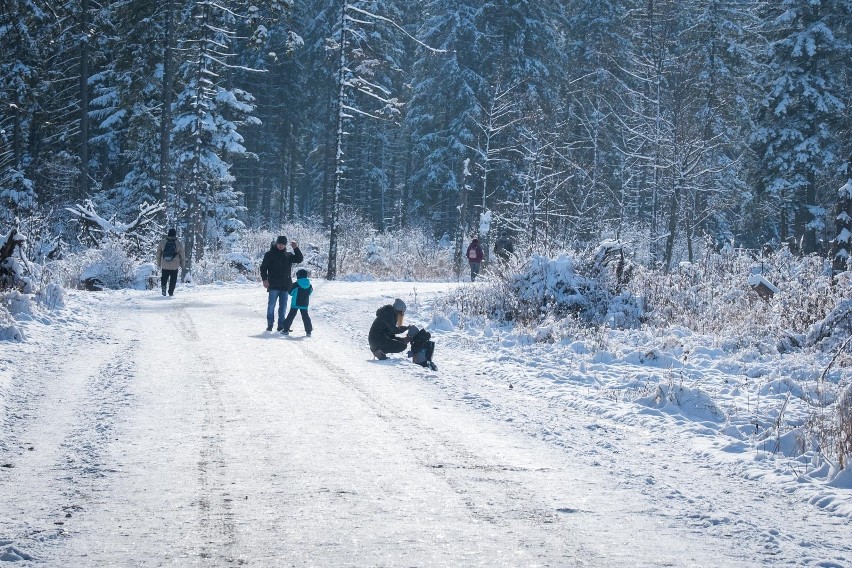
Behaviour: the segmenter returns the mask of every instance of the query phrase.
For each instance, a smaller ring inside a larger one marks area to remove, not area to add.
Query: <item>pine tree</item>
[[[819,205],[825,180],[837,179],[830,172],[837,171],[842,161],[837,135],[844,111],[842,74],[837,72],[850,57],[850,37],[842,32],[852,16],[852,5],[847,1],[827,2],[813,2],[805,0],[784,0],[776,5],[770,3],[765,32],[768,44],[766,69],[759,78],[759,83],[765,86],[757,127],[752,137],[762,163],[761,186],[771,194],[778,196],[781,208],[778,221],[780,239],[790,241],[796,246],[801,243],[804,253],[817,250],[817,235],[823,224],[823,210]]]
[[[227,87],[228,61],[232,55],[228,48],[234,40],[235,12],[208,1],[201,0],[190,3],[181,22],[187,31],[179,45],[181,63],[178,73],[182,86],[175,103],[173,148],[176,154],[176,201],[169,206],[185,211],[187,260],[203,258],[207,238],[220,236],[214,232],[215,227],[233,227],[234,221],[216,218],[217,211],[232,215],[237,211],[230,205],[239,202],[240,197],[233,187],[234,178],[230,170],[232,157],[246,153],[242,137],[238,132],[239,125],[258,123],[252,115],[255,99],[243,89]],[[214,227],[208,225],[213,218]]]
[[[31,215],[38,205],[38,195],[34,181],[28,171],[27,163],[33,161],[29,149],[29,135],[32,125],[36,91],[33,86],[38,76],[37,64],[39,56],[37,28],[44,18],[40,11],[30,0],[9,0],[4,10],[0,11],[0,100],[5,102],[0,108],[0,225],[11,223],[15,218]]]

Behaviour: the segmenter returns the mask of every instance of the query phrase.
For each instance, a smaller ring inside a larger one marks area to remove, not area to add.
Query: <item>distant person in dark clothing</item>
[[[494,252],[498,259],[503,262],[507,262],[514,252],[513,243],[504,232],[496,241],[494,247]]]
[[[291,305],[290,310],[283,324],[282,334],[289,335],[291,326],[295,318],[296,313],[300,311],[306,335],[310,337],[313,329],[312,322],[308,312],[309,298],[313,291],[312,286],[308,277],[308,272],[304,269],[299,269],[296,273],[296,282],[292,285],[289,293],[291,298]]]
[[[403,324],[403,320],[406,306],[402,299],[397,298],[393,303],[383,306],[377,310],[375,319],[370,329],[368,336],[369,345],[373,355],[378,359],[382,360],[387,359],[387,353],[399,353],[405,350],[410,339],[406,337],[397,337],[396,334],[405,333],[410,329]]]
[[[303,255],[295,241],[290,242],[293,252],[287,251],[287,236],[278,236],[276,242],[265,254],[260,267],[260,272],[263,283],[268,292],[267,321],[266,331],[272,331],[274,320],[276,302],[278,302],[278,331],[286,329],[283,325],[286,307],[286,298],[292,286],[292,265],[303,262]]]
[[[471,274],[471,282],[473,282],[481,269],[481,264],[484,259],[484,252],[478,238],[473,238],[467,250],[466,256],[469,262]]]
[[[161,287],[163,296],[173,296],[175,289],[178,276],[178,270],[183,270],[185,265],[185,256],[183,243],[177,239],[175,228],[170,228],[167,233],[167,237],[161,240],[158,247],[156,255],[156,261],[157,265],[161,270]]]

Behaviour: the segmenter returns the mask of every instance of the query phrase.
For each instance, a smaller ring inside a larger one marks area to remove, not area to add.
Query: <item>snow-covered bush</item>
[[[608,242],[583,254],[570,255],[563,253],[553,258],[535,255],[525,261],[516,258],[488,269],[488,279],[475,287],[461,287],[448,294],[438,307],[445,312],[453,314],[463,326],[466,320],[484,317],[497,322],[511,322],[528,330],[527,334],[537,342],[554,342],[573,337],[591,335],[601,337],[602,328],[634,328],[640,325],[644,314],[641,301],[624,288],[632,269],[621,254],[623,252],[617,243]]]
[[[65,305],[65,290],[58,284],[54,282],[50,282],[39,290],[35,297],[36,301],[45,307],[51,310],[62,309]]]
[[[553,259],[535,255],[531,258],[522,272],[510,277],[510,287],[518,302],[515,318],[523,322],[539,321],[544,314],[558,318],[571,316],[588,325],[605,325],[616,328],[631,328],[639,325],[643,316],[642,303],[622,287],[629,277],[625,271],[632,272],[632,266],[624,263],[623,255],[612,265],[609,260],[611,251],[623,252],[618,243],[606,242],[595,250],[582,255],[571,256],[564,253]]]
[[[28,294],[23,294],[15,290],[14,290],[5,294],[3,300],[11,316],[32,316],[32,308],[31,299]]]
[[[113,289],[129,288],[135,281],[137,268],[142,263],[130,255],[120,239],[112,239],[106,241],[101,248],[84,250],[78,253],[70,253],[62,260],[49,263],[47,269],[50,278],[67,288],[82,288],[97,290],[106,288]]]
[[[0,296],[0,341],[17,341],[19,342],[24,340],[23,332],[17,327],[9,312],[8,308],[3,296]]]
[[[758,258],[748,251],[731,251],[720,254],[710,252],[698,263],[683,263],[675,270],[668,272],[638,267],[628,287],[634,295],[642,297],[645,303],[647,323],[655,327],[678,325],[699,333],[721,335],[738,345],[761,344],[782,352],[799,347],[806,341],[806,332],[815,340],[828,327],[814,328],[840,306],[851,290],[848,285],[831,285],[830,274],[826,272],[823,259],[815,256],[796,257],[783,250],[778,253]],[[773,284],[779,292],[764,300],[748,283],[756,273]],[[838,329],[833,321],[831,328]]]
[[[152,289],[155,285],[155,281],[158,271],[156,265],[152,262],[144,262],[137,266],[131,286],[134,289],[141,290]]]

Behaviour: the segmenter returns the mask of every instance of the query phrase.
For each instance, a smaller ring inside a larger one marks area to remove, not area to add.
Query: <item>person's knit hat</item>
[[[176,237],[176,231],[174,228],[170,228],[168,231],[167,236],[170,237]]]
[[[286,236],[278,236],[276,241],[276,245],[278,244],[282,244],[286,245],[288,241]]]
[[[395,311],[404,312],[406,311],[406,305],[402,299],[397,298],[393,303],[393,307]]]
[[[298,279],[303,278],[307,278],[308,274],[307,270],[303,269],[299,269],[296,273],[296,278]]]

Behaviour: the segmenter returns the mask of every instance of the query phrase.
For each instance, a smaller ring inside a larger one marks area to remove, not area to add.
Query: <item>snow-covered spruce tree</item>
[[[259,23],[246,22],[258,31],[239,41],[236,62],[241,66],[234,69],[234,81],[250,91],[256,97],[256,109],[254,113],[263,125],[245,130],[246,146],[250,154],[236,156],[232,170],[237,179],[236,186],[243,194],[246,211],[245,222],[251,227],[273,227],[292,220],[296,214],[299,172],[303,171],[304,159],[297,139],[312,129],[325,130],[305,119],[306,102],[311,98],[307,88],[319,78],[304,73],[305,57],[303,38],[293,30],[304,30],[301,11],[292,14],[288,7],[269,11],[269,3],[258,8]],[[265,69],[264,74],[241,69]]]
[[[112,56],[103,69],[92,77],[93,98],[91,102],[92,132],[92,145],[101,149],[104,159],[118,172],[125,172],[122,178],[106,180],[100,201],[108,203],[114,212],[121,216],[132,214],[142,203],[162,200],[160,172],[160,129],[164,106],[164,90],[162,84],[164,43],[166,34],[164,27],[168,5],[148,0],[132,1],[126,0],[113,3],[106,8],[115,27],[115,33],[111,35],[110,51]]]
[[[553,2],[517,3],[494,0],[484,2],[433,0],[426,3],[424,11],[427,16],[418,32],[425,42],[448,52],[446,56],[436,56],[424,49],[419,52],[414,67],[411,108],[408,119],[415,141],[415,166],[411,177],[412,185],[419,190],[412,196],[419,210],[437,221],[439,232],[455,232],[459,195],[464,185],[464,159],[471,159],[468,180],[472,189],[467,209],[469,224],[483,211],[482,194],[499,203],[507,203],[515,197],[518,175],[523,169],[523,158],[518,151],[509,153],[498,164],[485,146],[507,148],[516,143],[523,119],[496,131],[502,120],[489,121],[486,110],[496,111],[500,104],[514,106],[519,117],[528,117],[538,110],[540,115],[551,116],[556,104],[556,69],[562,70],[557,28],[562,16],[561,4]],[[495,94],[510,90],[503,103],[494,103]],[[493,112],[494,116],[503,115],[502,127],[512,121],[502,112]],[[486,142],[482,126],[491,133],[491,142]],[[487,155],[491,164],[478,163]]]
[[[247,153],[238,129],[241,124],[255,124],[259,121],[252,116],[254,100],[251,94],[242,89],[231,87],[229,83],[231,51],[238,19],[247,19],[248,7],[245,3],[227,9],[213,2],[199,0],[190,3],[182,14],[178,56],[181,61],[177,75],[182,86],[176,98],[172,147],[176,155],[175,170],[175,194],[169,206],[183,217],[186,228],[184,235],[189,270],[193,259],[202,258],[207,240],[219,237],[213,230],[223,227],[228,231],[241,223],[236,220],[217,219],[217,214],[234,215],[240,197],[233,187],[234,177],[230,170],[233,156]]]
[[[395,14],[380,2],[361,0],[345,0],[340,7],[338,24],[328,45],[337,58],[336,81],[337,96],[333,186],[329,194],[329,246],[327,279],[334,279],[337,274],[339,219],[341,206],[357,200],[355,195],[350,194],[345,184],[350,166],[346,154],[356,152],[348,140],[353,123],[359,119],[367,119],[399,122],[402,104],[393,87],[396,83],[391,77],[400,71],[398,60],[400,43],[385,38],[400,34],[414,40],[394,18]],[[434,53],[436,51],[421,43],[422,47]]]
[[[10,0],[0,12],[0,101],[5,101],[0,107],[0,226],[11,224],[16,217],[24,217],[32,214],[38,203],[38,198],[34,181],[27,167],[31,160],[29,141],[33,117],[35,96],[34,84],[38,73],[37,65],[39,60],[38,27],[45,16],[30,0]]]
[[[852,14],[852,1],[815,2],[807,0],[784,0],[766,4],[765,33],[768,48],[765,67],[756,79],[765,89],[752,141],[761,159],[759,186],[778,198],[778,224],[780,240],[792,240],[807,253],[816,251],[824,228],[824,209],[828,200],[829,183],[836,183],[836,174],[844,157],[840,155],[839,129],[848,113],[843,101],[845,85],[843,69],[847,67],[852,48],[847,30]]]
[[[711,235],[716,247],[735,239],[742,241],[751,221],[741,218],[739,211],[743,204],[752,202],[752,193],[748,184],[749,166],[755,159],[747,144],[750,131],[749,101],[756,100],[758,86],[751,80],[757,70],[758,50],[762,48],[758,15],[750,4],[723,0],[690,2],[686,11],[688,24],[680,39],[687,45],[684,55],[695,62],[689,69],[698,90],[695,105],[705,149],[702,159],[706,177],[699,191],[693,191],[686,194],[685,207],[688,221],[686,235],[689,262],[698,257],[695,242],[703,235]],[[744,240],[754,246],[761,244],[752,237]]]

